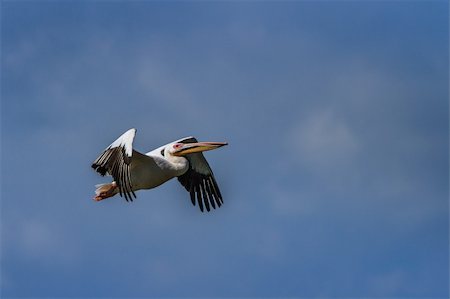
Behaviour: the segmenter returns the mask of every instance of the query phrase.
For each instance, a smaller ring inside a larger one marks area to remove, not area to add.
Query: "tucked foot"
[[[99,185],[96,187],[98,187],[95,192],[96,194],[93,199],[93,200],[98,201],[114,196],[117,192],[117,184],[114,182],[111,183]]]

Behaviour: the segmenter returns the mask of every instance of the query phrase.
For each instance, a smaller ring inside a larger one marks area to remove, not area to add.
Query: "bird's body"
[[[134,191],[145,189],[152,189],[177,176],[180,182],[190,194],[192,202],[195,206],[196,198],[201,211],[205,206],[208,212],[211,207],[220,206],[223,202],[220,192],[211,169],[201,152],[217,148],[227,144],[222,142],[199,142],[193,137],[183,138],[160,147],[145,154],[140,153],[132,148],[132,144],[136,130],[131,128],[121,136],[108,147],[102,153],[93,163],[92,167],[101,175],[110,174],[115,179],[112,183],[97,185],[95,200],[99,201],[117,194],[123,195],[127,201],[136,196]]]

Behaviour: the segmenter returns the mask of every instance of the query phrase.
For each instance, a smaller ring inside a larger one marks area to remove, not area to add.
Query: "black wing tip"
[[[137,197],[133,191],[132,191],[131,195],[126,193],[120,194],[120,197],[124,198],[126,201],[127,202],[131,202],[135,201],[133,200],[138,198]],[[133,198],[134,196],[134,199]]]
[[[195,198],[195,193],[192,191],[190,191],[190,195],[191,201],[194,207],[196,205]]]
[[[199,207],[202,212],[204,212],[204,207],[203,202],[202,200],[199,186],[195,186],[195,192],[197,196],[197,200]]]
[[[100,165],[94,163],[90,166],[98,173],[102,176],[105,176],[107,171],[105,167],[103,167]]]
[[[216,208],[220,208],[223,203],[222,196],[213,176],[212,175],[203,175],[195,172],[191,169],[183,175],[177,177],[181,185],[189,192],[191,201],[193,206],[195,206],[197,202],[201,212],[209,212],[216,209]]]

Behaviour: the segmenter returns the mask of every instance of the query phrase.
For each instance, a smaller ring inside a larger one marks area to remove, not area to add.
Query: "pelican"
[[[100,155],[92,164],[92,168],[101,175],[110,174],[114,180],[110,183],[96,185],[94,201],[100,201],[118,194],[131,202],[136,196],[135,191],[145,189],[152,189],[175,177],[190,194],[190,198],[194,207],[197,201],[199,208],[203,212],[205,207],[208,212],[212,208],[220,207],[223,203],[222,196],[212,171],[202,152],[212,150],[228,144],[224,142],[199,142],[193,137],[185,137],[170,143],[144,154],[133,149],[132,144],[137,130],[133,128],[123,134],[103,151]]]

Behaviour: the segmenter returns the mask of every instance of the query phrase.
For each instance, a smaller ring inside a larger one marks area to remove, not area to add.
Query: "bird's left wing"
[[[132,195],[135,199],[136,196],[132,189],[130,170],[131,159],[133,155],[143,155],[133,150],[132,143],[137,129],[130,129],[122,135],[102,152],[100,156],[93,162],[92,167],[96,171],[103,176],[107,173],[113,177],[119,189],[120,196],[124,196],[127,201],[132,199]]]
[[[207,161],[202,153],[192,153],[185,156],[189,162],[189,169],[182,175],[178,177],[179,182],[181,183],[190,194],[192,203],[194,206],[197,200],[200,209],[203,213],[205,207],[209,213],[210,207],[214,208],[219,207],[223,204],[223,199],[213,173]],[[176,142],[187,143],[193,143],[197,142],[197,139],[193,137],[189,137]]]

